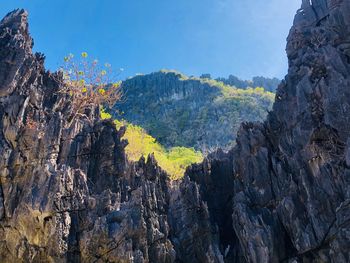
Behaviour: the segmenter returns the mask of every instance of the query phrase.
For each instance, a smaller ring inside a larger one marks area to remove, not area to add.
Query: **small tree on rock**
[[[120,87],[121,82],[115,82],[116,76],[114,75],[110,64],[106,63],[102,66],[95,60],[89,60],[87,52],[82,52],[80,60],[74,58],[73,54],[70,54],[64,58],[64,64],[61,68],[61,72],[63,73],[63,86],[61,92],[70,96],[74,113],[69,122],[71,124],[78,114],[82,114],[89,107],[102,107],[111,108],[121,99],[122,95]]]

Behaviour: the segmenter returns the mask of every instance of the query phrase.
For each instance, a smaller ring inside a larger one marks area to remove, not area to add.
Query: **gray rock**
[[[147,162],[129,163],[126,159],[124,151],[126,144],[121,138],[125,130],[117,131],[112,121],[98,121],[97,110],[91,109],[89,114],[76,118],[70,127],[67,120],[72,114],[70,101],[60,92],[59,75],[46,72],[43,67],[43,56],[31,52],[33,42],[28,33],[27,14],[24,10],[16,10],[5,17],[0,24],[0,120],[0,157],[1,172],[0,197],[0,257],[2,262],[171,262],[175,261],[176,253],[170,240],[168,220],[169,200],[169,178],[157,165],[151,156]]]
[[[124,150],[126,143],[121,138],[126,129],[117,131],[111,121],[98,120],[98,108],[87,109],[86,114],[76,118],[69,126],[67,119],[73,114],[70,102],[60,91],[59,75],[44,71],[43,56],[31,53],[32,41],[28,33],[27,12],[17,9],[0,22],[0,168],[0,257],[3,262],[252,262],[350,262],[350,172],[349,168],[350,106],[350,59],[347,45],[350,41],[350,2],[338,0],[329,2],[313,1],[311,6],[328,14],[316,23],[304,23],[313,21],[314,17],[305,17],[303,22],[297,17],[288,37],[287,52],[290,66],[288,75],[278,88],[275,105],[264,123],[243,123],[238,133],[237,144],[228,154],[219,150],[212,154],[201,164],[192,166],[182,181],[171,182],[158,165],[152,155],[135,163],[128,162]],[[5,62],[12,57],[11,63]]]
[[[263,124],[255,123],[243,124],[238,134],[237,143],[231,154],[234,187],[226,195],[226,199],[232,200],[232,222],[234,230],[233,239],[237,238],[246,260],[252,262],[350,262],[349,248],[350,240],[349,230],[350,222],[347,214],[349,199],[349,162],[348,143],[350,132],[349,120],[350,114],[349,90],[350,62],[345,42],[348,43],[350,30],[350,1],[304,1],[302,9],[298,13],[288,38],[287,51],[289,62],[289,73],[277,90],[276,101],[267,119]],[[210,163],[189,172],[190,176],[198,170],[205,170],[205,181],[219,180],[218,175],[207,168],[218,161],[214,159]],[[213,203],[209,210],[218,211],[222,202],[220,205]],[[202,184],[203,179],[196,179],[203,189],[208,188]],[[216,223],[220,224],[217,218]]]

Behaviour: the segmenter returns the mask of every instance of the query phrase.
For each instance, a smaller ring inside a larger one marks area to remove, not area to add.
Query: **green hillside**
[[[261,121],[266,117],[267,113],[271,108],[274,100],[274,93],[265,91],[263,87],[248,87],[244,89],[239,89],[212,79],[189,77],[175,71],[163,70],[162,71],[146,75],[138,75],[123,82],[122,87],[125,98],[122,102],[117,104],[114,115],[118,119],[124,119],[131,123],[142,127],[162,145],[168,149],[175,146],[192,147],[204,153],[214,150],[219,147],[227,150],[234,144],[237,132],[241,123],[245,121]]]
[[[140,127],[123,121],[115,120],[116,126],[118,130],[122,126],[126,126],[126,131],[123,138],[128,140],[128,144],[125,149],[128,159],[132,161],[138,161],[142,156],[146,158],[150,154],[154,154],[155,157],[160,167],[170,175],[171,179],[175,180],[183,177],[185,171],[187,167],[194,163],[200,163],[203,159],[203,154],[191,148],[181,147],[173,147],[169,149],[166,149],[156,141],[156,139],[146,133],[146,131]],[[101,114],[101,118],[104,119],[112,118],[112,116],[102,110]]]

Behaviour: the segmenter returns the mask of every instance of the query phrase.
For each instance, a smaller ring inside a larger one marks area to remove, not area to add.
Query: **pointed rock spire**
[[[24,36],[29,36],[28,23],[28,12],[23,9],[17,9],[9,13],[2,19],[0,23],[0,28],[2,32],[5,28],[11,29],[10,30],[14,33],[20,34]]]
[[[24,74],[22,74],[21,69],[26,62],[32,61],[35,59],[32,52],[33,40],[29,34],[28,21],[28,13],[22,9],[17,9],[7,14],[0,22],[0,92],[0,96],[6,96],[13,92],[16,86],[20,87],[20,83],[23,78]]]

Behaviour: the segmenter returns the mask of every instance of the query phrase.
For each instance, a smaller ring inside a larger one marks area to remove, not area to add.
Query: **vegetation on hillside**
[[[160,167],[170,175],[170,178],[174,180],[182,178],[187,167],[192,164],[201,162],[203,159],[202,153],[196,151],[192,148],[180,147],[174,147],[168,150],[158,143],[155,138],[146,133],[146,131],[139,126],[131,124],[125,121],[114,120],[118,129],[123,126],[126,126],[126,131],[123,138],[128,139],[128,144],[125,149],[128,158],[132,161],[138,161],[142,156],[146,157],[150,154],[154,154],[155,157]],[[101,118],[106,120],[113,117],[102,109],[101,114]]]
[[[262,87],[255,87],[240,89],[227,85],[222,82],[208,78],[189,77],[174,70],[163,70],[159,72],[135,77],[122,82],[122,89],[127,95],[126,101],[116,105],[115,109],[124,114],[114,113],[116,118],[125,120],[142,127],[162,145],[168,149],[175,146],[192,147],[204,153],[210,152],[220,147],[228,150],[234,145],[237,132],[241,123],[245,121],[263,121],[271,108],[274,100],[275,94],[266,90]]]
[[[127,98],[121,105],[118,112],[126,112],[125,116],[117,113],[113,117],[118,128],[122,126],[127,127],[124,137],[129,143],[125,150],[129,159],[133,161],[139,160],[141,156],[147,157],[149,154],[153,154],[161,167],[174,179],[182,178],[186,167],[193,163],[197,163],[203,161],[203,155],[219,147],[229,149],[234,143],[235,136],[241,122],[262,120],[272,105],[275,94],[267,91],[262,87],[238,89],[216,80],[203,78],[188,77],[178,72],[170,70],[162,70],[160,75],[147,84],[149,75],[141,75],[126,81],[130,84],[126,90]],[[103,111],[100,116],[103,118],[111,118],[111,115]],[[175,93],[173,89],[181,90]]]
[[[236,87],[228,85],[223,82],[217,80],[211,79],[197,79],[203,83],[209,84],[210,86],[219,88],[224,98],[233,98],[231,99],[237,98],[235,99],[242,98],[256,98],[261,99],[272,100],[273,102],[275,95],[275,93],[268,91],[265,90],[264,87],[248,87],[245,89],[236,88]]]
[[[233,75],[231,75],[227,78],[217,78],[216,80],[220,81],[226,84],[227,85],[236,87],[241,89],[245,89],[251,87],[264,87],[264,89],[268,91],[274,92],[276,91],[279,84],[282,81],[276,78],[268,78],[260,76],[253,77],[251,80],[243,80]],[[211,78],[210,74],[204,74],[206,75],[201,75],[204,77]]]

